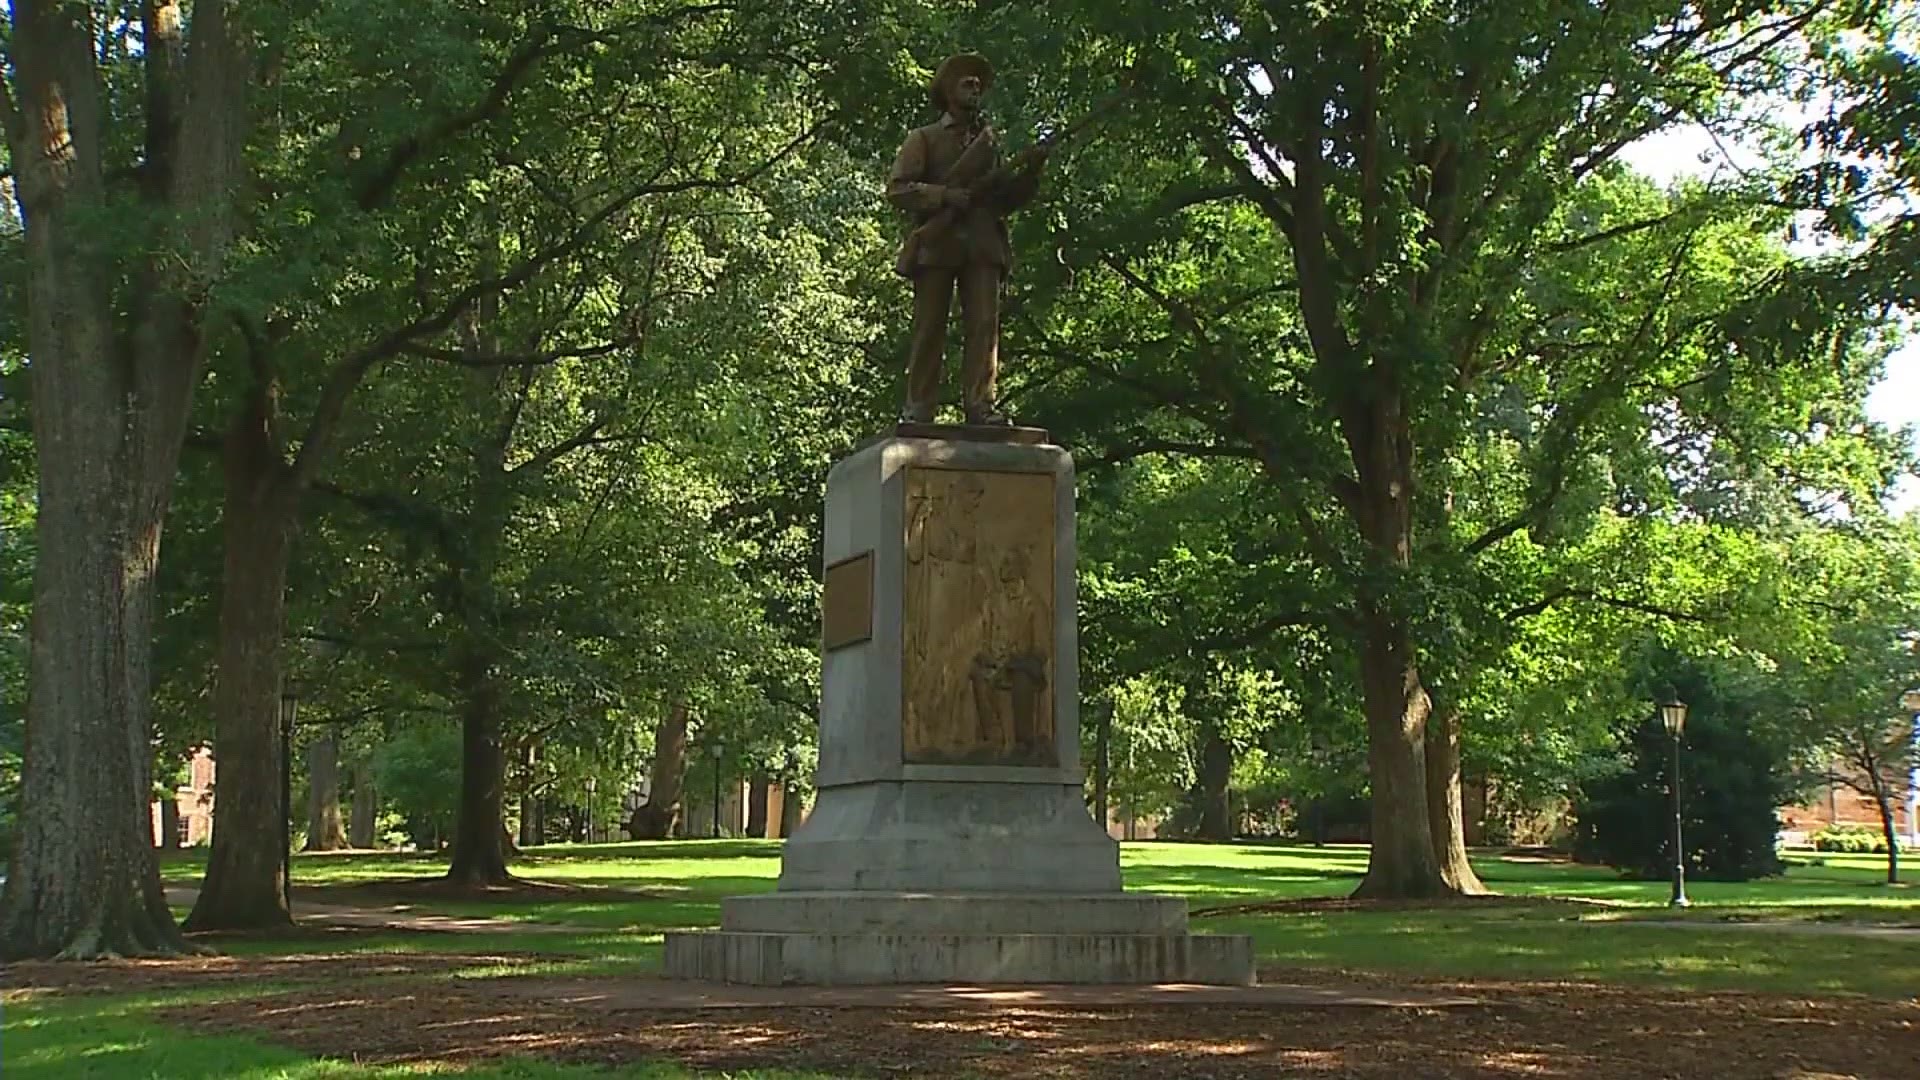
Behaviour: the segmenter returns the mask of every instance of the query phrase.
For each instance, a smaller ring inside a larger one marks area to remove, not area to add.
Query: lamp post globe
[[[1670,906],[1684,908],[1690,904],[1685,891],[1685,850],[1683,837],[1681,783],[1681,739],[1688,713],[1687,704],[1673,696],[1659,704],[1660,719],[1672,742],[1672,755],[1670,781],[1671,789],[1674,866],[1673,870]]]

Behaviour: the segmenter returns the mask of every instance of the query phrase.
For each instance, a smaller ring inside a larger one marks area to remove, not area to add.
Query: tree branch
[[[612,418],[603,416],[595,419],[573,435],[535,454],[520,464],[506,471],[509,476],[517,476],[524,472],[538,474],[569,453],[589,446],[621,441],[639,436],[605,436],[601,434]]]
[[[178,152],[179,129],[184,115],[186,92],[181,79],[186,61],[183,16],[179,0],[144,0],[141,6],[142,54],[145,72],[146,107],[144,161],[140,170],[143,188],[149,199],[161,199],[169,189]]]
[[[558,29],[552,22],[542,22],[531,28],[519,47],[510,54],[480,100],[468,108],[406,137],[389,150],[379,168],[355,187],[355,201],[362,210],[372,210],[391,192],[408,166],[431,146],[486,122],[503,111],[508,99],[521,80],[540,59],[563,50],[554,46]]]
[[[474,368],[533,367],[546,366],[563,360],[603,357],[636,344],[639,335],[630,335],[619,339],[588,346],[554,349],[540,352],[517,354],[491,354],[460,349],[451,349],[408,342],[398,350],[404,354]]]
[[[1619,609],[1657,616],[1679,622],[1703,624],[1715,621],[1713,616],[1670,608],[1648,602],[1613,596],[1589,588],[1569,587],[1552,591],[1537,601],[1511,609],[1505,616],[1505,621],[1510,622],[1539,615],[1566,600],[1584,600]]]
[[[1300,610],[1277,613],[1251,625],[1230,632],[1223,630],[1202,638],[1196,648],[1202,654],[1247,648],[1262,642],[1281,629],[1333,625],[1334,617],[1320,611]]]
[[[1258,462],[1260,455],[1253,447],[1221,443],[1197,443],[1174,440],[1150,439],[1120,447],[1113,447],[1089,464],[1089,468],[1107,467],[1125,463],[1150,455],[1165,454],[1207,458],[1241,459]]]
[[[822,118],[764,160],[737,176],[720,178],[704,177],[665,182],[641,182],[614,197],[575,227],[566,238],[528,257],[508,273],[474,282],[444,303],[437,311],[422,315],[334,364],[294,465],[296,483],[312,476],[345,411],[345,407],[358,383],[373,365],[402,353],[419,339],[445,330],[473,303],[483,296],[508,291],[525,283],[549,265],[580,250],[608,220],[641,198],[700,190],[728,190],[757,180],[834,121],[832,116]]]
[[[1544,491],[1510,517],[1490,528],[1462,549],[1467,556],[1475,556],[1508,537],[1522,531],[1551,509],[1564,493],[1570,465],[1580,448],[1583,429],[1606,395],[1601,392],[1624,377],[1642,355],[1648,333],[1672,295],[1701,226],[1697,226],[1679,243],[1663,277],[1659,296],[1650,301],[1631,338],[1620,351],[1625,360],[1564,409],[1556,412],[1554,424],[1542,438],[1543,443],[1557,441],[1561,444],[1545,463],[1547,481]]]
[[[672,23],[732,9],[733,3],[711,3],[684,7],[639,19],[611,30],[599,31],[547,21],[535,25],[502,65],[485,92],[473,105],[405,138],[389,150],[379,168],[355,187],[355,200],[362,210],[372,210],[392,191],[407,168],[429,148],[485,123],[503,113],[511,95],[540,59],[603,43],[639,29],[660,29]]]
[[[1592,233],[1547,245],[1545,252],[1551,254],[1563,254],[1591,245],[1605,242],[1663,225],[1692,211],[1693,207],[1684,207],[1654,217],[1625,223]]]

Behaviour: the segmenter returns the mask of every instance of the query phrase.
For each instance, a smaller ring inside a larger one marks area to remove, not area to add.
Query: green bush
[[[1683,740],[1688,767],[1682,768],[1685,862],[1690,878],[1741,881],[1776,875],[1784,870],[1775,849],[1779,823],[1774,809],[1790,801],[1788,754],[1782,742],[1756,721],[1764,703],[1750,687],[1707,666],[1662,656],[1644,679],[1643,697],[1650,701],[1674,687],[1691,706]],[[1672,743],[1658,719],[1650,715],[1622,725],[1617,732],[1624,768],[1582,784],[1576,804],[1577,829],[1573,855],[1578,861],[1610,865],[1632,876],[1655,881],[1672,873],[1674,859],[1669,785]]]
[[[1887,846],[1885,836],[1880,830],[1864,826],[1835,824],[1827,826],[1810,837],[1811,846],[1818,851],[1857,854],[1886,854]]]

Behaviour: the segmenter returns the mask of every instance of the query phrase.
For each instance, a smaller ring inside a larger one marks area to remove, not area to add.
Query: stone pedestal
[[[1084,807],[1079,754],[1073,467],[1070,455],[1031,429],[947,429],[918,425],[864,446],[831,469],[827,495],[820,752],[815,810],[786,845],[776,893],[725,900],[719,932],[668,934],[666,960],[670,976],[757,983],[988,982],[1252,982],[1251,946],[1248,938],[1188,936],[1184,900],[1122,892],[1117,846]]]

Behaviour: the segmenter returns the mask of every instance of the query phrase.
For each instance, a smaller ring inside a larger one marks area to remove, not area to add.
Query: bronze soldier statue
[[[1041,141],[1003,165],[996,133],[984,120],[980,105],[995,76],[990,62],[976,54],[960,54],[943,61],[928,89],[933,103],[942,114],[936,122],[912,131],[895,157],[887,189],[888,199],[911,217],[914,227],[904,242],[895,271],[913,282],[914,311],[903,422],[931,422],[939,393],[945,338],[953,295],[958,288],[963,322],[962,400],[967,424],[1010,424],[996,405],[1000,291],[1013,262],[1005,216],[1033,199],[1049,145]]]

